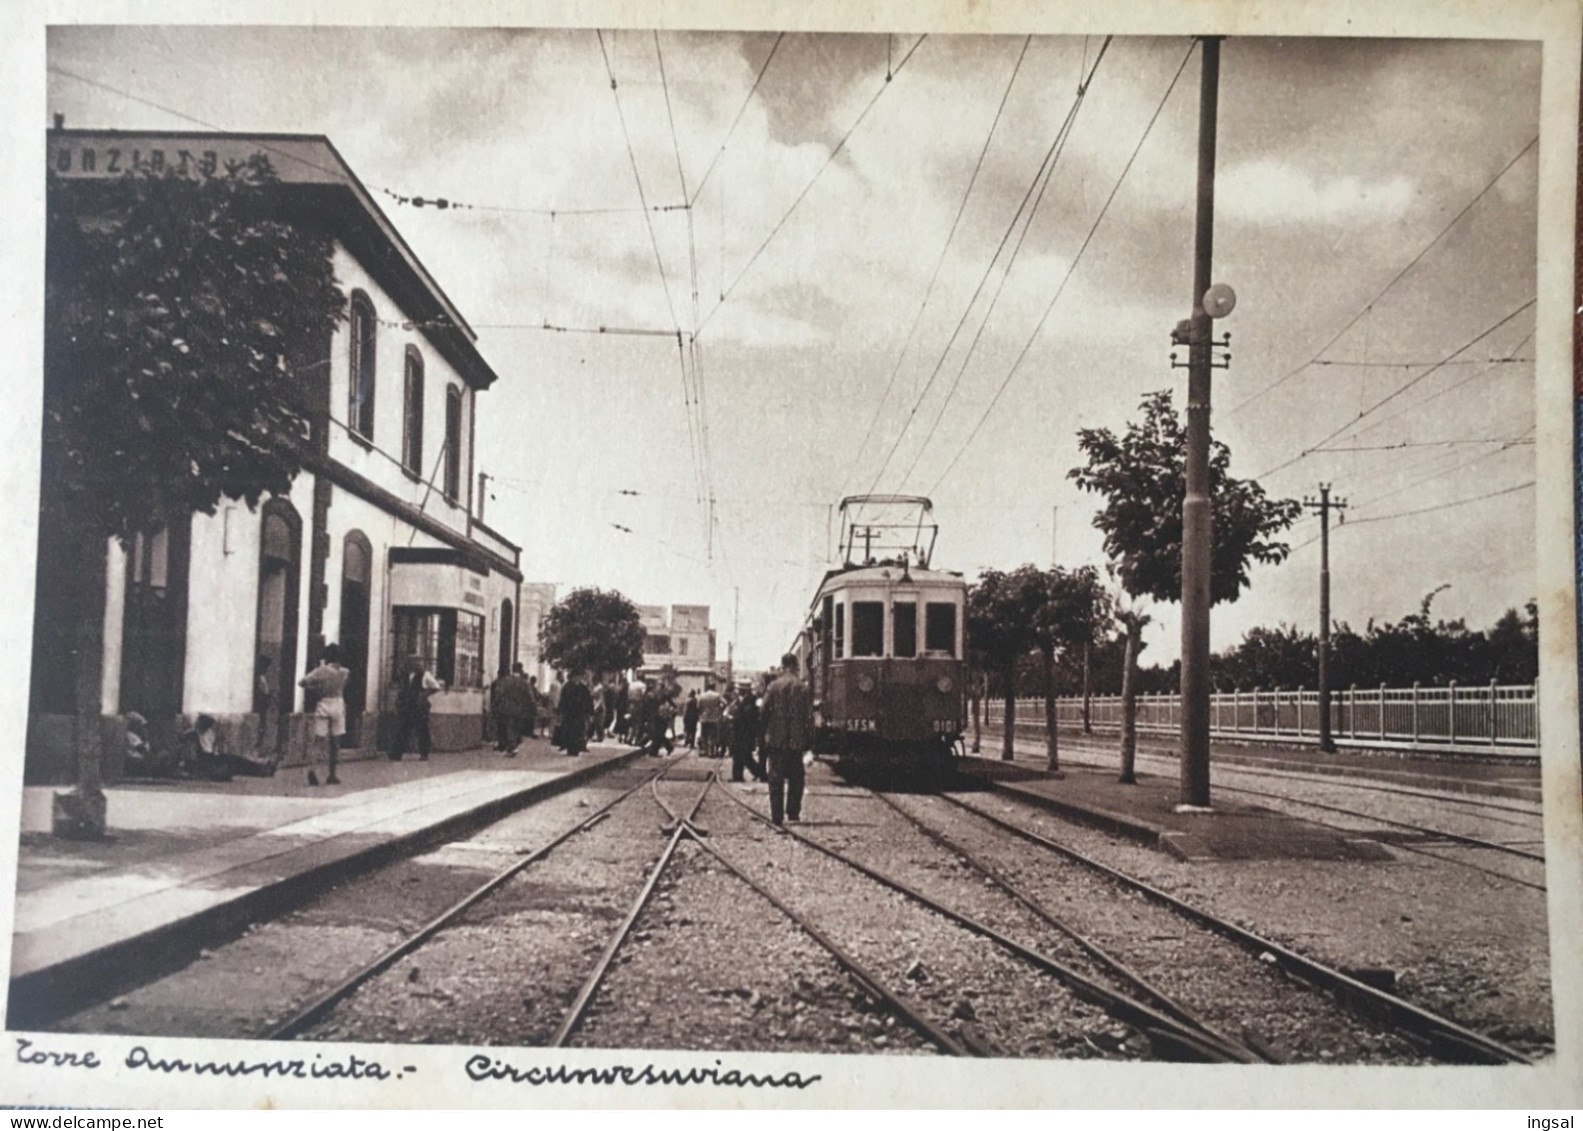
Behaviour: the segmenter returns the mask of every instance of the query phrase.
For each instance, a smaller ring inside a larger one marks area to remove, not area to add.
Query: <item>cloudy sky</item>
[[[958,570],[1103,561],[1090,498],[1067,482],[1080,426],[1123,427],[1146,392],[1186,384],[1169,365],[1169,329],[1189,312],[1199,56],[1184,39],[1085,37],[735,34],[563,31],[73,27],[50,32],[47,106],[73,126],[325,133],[370,188],[475,206],[441,212],[379,200],[473,325],[501,380],[481,403],[479,468],[495,476],[487,519],[522,545],[529,578],[618,588],[642,603],[708,603],[742,663],[764,665],[790,641],[826,558],[830,504],[868,489],[930,493],[942,528],[935,564]],[[1271,493],[1299,497],[1327,481],[1352,504],[1332,543],[1334,616],[1354,624],[1399,617],[1444,583],[1435,612],[1481,625],[1535,595],[1532,346],[1540,48],[1514,42],[1230,39],[1223,50],[1215,278],[1236,288],[1231,370],[1216,375],[1214,427],[1240,475],[1260,475]],[[1296,525],[1288,563],[1254,572],[1252,590],[1213,617],[1216,648],[1262,622],[1313,625],[1317,615],[1317,522]],[[1177,608],[1157,607],[1148,661],[1177,654]],[[543,332],[542,323],[671,332],[640,336]],[[1047,185],[1035,178],[1052,145],[1058,154]]]

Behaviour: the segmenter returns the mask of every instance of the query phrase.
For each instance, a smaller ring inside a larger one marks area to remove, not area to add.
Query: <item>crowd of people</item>
[[[497,751],[515,758],[523,739],[546,734],[555,747],[574,757],[609,737],[638,747],[648,756],[661,757],[674,753],[678,739],[705,758],[731,760],[731,781],[768,781],[773,823],[800,820],[804,759],[812,738],[812,706],[795,657],[788,655],[773,680],[716,687],[713,680],[682,698],[679,684],[668,671],[649,679],[556,674],[543,690],[519,663],[501,673],[489,688],[488,712]],[[125,776],[134,779],[228,781],[237,776],[273,776],[281,759],[281,746],[260,759],[228,753],[216,719],[201,714],[172,751],[156,751],[150,743],[146,718],[134,712],[126,720]],[[337,645],[329,644],[300,682],[314,729],[307,774],[309,785],[320,785],[319,768],[326,769],[325,784],[339,784],[338,757],[347,726],[344,691],[352,672],[341,664]],[[396,732],[388,757],[398,762],[415,744],[420,761],[431,755],[430,701],[443,687],[418,655],[410,656],[395,682]],[[264,716],[274,699],[267,658],[260,658],[254,700],[261,701],[259,750],[266,749]]]

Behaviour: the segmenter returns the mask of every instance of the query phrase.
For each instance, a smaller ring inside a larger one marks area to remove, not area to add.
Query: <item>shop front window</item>
[[[396,607],[393,611],[395,652],[391,671],[405,671],[408,657],[418,655],[427,670],[450,688],[479,688],[483,687],[484,616],[455,609]]]

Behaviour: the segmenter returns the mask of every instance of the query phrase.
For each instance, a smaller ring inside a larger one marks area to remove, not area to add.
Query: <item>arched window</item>
[[[422,356],[414,346],[407,345],[405,357],[404,393],[404,430],[402,454],[402,465],[412,473],[421,477],[423,473],[424,366]]]
[[[353,433],[371,441],[374,434],[376,320],[373,305],[365,293],[354,290],[350,305],[350,348],[348,426]]]

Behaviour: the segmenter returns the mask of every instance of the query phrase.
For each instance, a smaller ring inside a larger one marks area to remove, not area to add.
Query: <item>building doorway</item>
[[[285,499],[271,499],[264,504],[261,523],[258,609],[254,659],[272,691],[270,702],[255,701],[255,710],[264,715],[274,711],[272,743],[275,753],[283,749],[288,718],[293,712],[297,682],[297,631],[301,521],[294,507]],[[270,719],[260,718],[262,745],[271,746]]]
[[[344,544],[339,630],[339,641],[342,661],[351,671],[344,693],[347,715],[346,747],[355,748],[362,745],[362,734],[369,676],[370,578],[372,553],[370,541],[358,530],[347,534]]]
[[[498,673],[503,674],[513,670],[514,650],[514,608],[511,600],[507,599],[502,602],[500,613]]]
[[[156,730],[174,723],[183,705],[188,570],[190,546],[190,519],[135,535],[129,547],[124,611],[120,701],[122,712],[135,711],[145,716]]]

